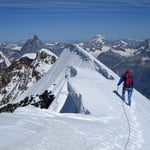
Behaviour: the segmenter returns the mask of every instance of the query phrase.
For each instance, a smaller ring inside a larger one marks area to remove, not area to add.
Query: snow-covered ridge
[[[9,60],[5,57],[3,53],[0,51],[0,56],[3,58],[0,59],[0,63],[5,62],[8,67],[10,64]]]
[[[39,53],[43,53],[42,52],[47,54],[51,56],[55,56],[57,59],[57,56],[49,50],[44,48],[41,49],[37,52]],[[27,57],[31,59],[35,59],[37,54],[37,53],[27,53],[21,56],[23,59],[23,57]]]
[[[24,55],[19,59],[13,62],[9,67],[4,70],[2,75],[0,77],[1,80],[0,81],[1,86],[0,93],[0,105],[6,104],[11,101],[12,101],[18,96],[22,93],[27,90],[27,88],[31,86],[45,74],[52,66],[55,62],[57,58],[57,56],[51,52],[50,52],[47,50],[42,50],[34,54],[35,53],[31,53]]]
[[[49,50],[44,48],[43,48],[38,51],[41,52],[39,53],[44,52],[48,54],[56,57],[57,59],[57,56]]]
[[[25,54],[21,57],[23,58],[24,57],[28,57],[30,59],[35,59],[36,57],[36,53],[29,53]]]
[[[86,64],[86,68],[94,69],[95,70],[102,74],[105,78],[113,80],[114,79],[113,76],[108,73],[107,69],[108,69],[105,65],[101,63],[91,55],[83,49],[77,45],[76,46],[75,50],[74,52],[78,54],[81,58],[83,61],[84,62],[85,60]]]
[[[42,77],[37,83],[32,86],[19,97],[16,99],[21,101],[24,97],[41,93],[45,90],[52,90],[55,96],[55,98],[48,110],[37,109],[31,106],[17,109],[13,114],[6,113],[0,114],[0,132],[2,135],[0,138],[0,149],[5,150],[52,150],[105,150],[149,150],[150,144],[149,140],[150,138],[150,132],[149,128],[150,124],[150,102],[138,92],[134,89],[131,107],[128,106],[113,92],[116,88],[119,77],[109,69],[78,46],[74,45],[69,45],[63,52],[56,63],[52,67],[45,76]],[[119,94],[121,94],[121,86],[118,90]],[[71,114],[63,114],[66,112],[71,112]],[[73,114],[73,112],[78,112],[81,114]],[[87,113],[91,115],[83,115],[83,113]],[[106,75],[103,71],[108,73]],[[113,79],[107,77],[113,77]]]
[[[83,49],[76,45],[70,44],[69,44],[67,48],[63,50],[63,52],[57,61],[43,78],[38,82],[26,91],[21,98],[19,96],[19,99],[22,99],[27,96],[36,94],[37,93],[42,93],[47,89],[51,90],[54,92],[55,96],[59,93],[59,91],[62,87],[65,81],[66,72],[69,65],[70,66],[78,66],[84,68],[88,68],[92,70],[95,70],[101,74],[106,78],[112,80],[115,78],[107,72],[110,71],[108,68],[97,60],[87,52]],[[55,84],[55,86],[52,85]],[[40,88],[37,88],[38,87]]]

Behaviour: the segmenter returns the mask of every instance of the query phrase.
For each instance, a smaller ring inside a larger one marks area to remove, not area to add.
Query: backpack
[[[124,85],[125,87],[129,87],[132,86],[132,79],[131,74],[126,72],[124,75]]]

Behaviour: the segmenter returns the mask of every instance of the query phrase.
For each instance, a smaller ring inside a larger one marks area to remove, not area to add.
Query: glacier
[[[149,150],[150,144],[149,140],[150,136],[150,101],[137,91],[134,88],[131,107],[127,106],[113,91],[116,90],[119,77],[112,71],[88,53],[78,46],[71,44],[65,49],[57,61],[43,77],[15,100],[17,102],[23,99],[27,96],[39,94],[46,90],[50,90],[55,94],[55,99],[47,110],[45,109],[35,108],[34,106],[30,106],[19,108],[13,113],[4,113],[0,114],[0,131],[1,135],[0,140],[0,150],[69,150],[145,150]],[[117,92],[121,93],[121,86]]]

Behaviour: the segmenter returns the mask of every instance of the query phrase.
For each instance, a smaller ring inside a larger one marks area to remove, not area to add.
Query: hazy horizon
[[[38,37],[42,42],[47,43],[63,42],[65,42],[78,43],[82,42],[87,41],[93,38],[95,36],[89,37],[86,38],[88,39],[84,39],[78,40],[80,39],[68,40],[44,40],[39,36],[37,34]],[[12,39],[12,41],[10,40],[0,41],[0,43],[12,44],[10,43],[14,44],[12,43],[16,44],[14,43],[19,44],[24,44],[27,40],[32,39],[33,39],[34,35],[37,35],[36,34],[32,35],[26,39],[23,39],[22,41],[22,39],[14,41]],[[137,42],[143,41],[147,39],[150,39],[150,38],[140,39],[136,38],[138,39],[123,38],[113,39],[109,39],[106,37],[102,35],[106,40],[106,41],[111,42],[113,42],[121,40],[125,40],[134,41],[132,42],[137,41],[139,41]]]

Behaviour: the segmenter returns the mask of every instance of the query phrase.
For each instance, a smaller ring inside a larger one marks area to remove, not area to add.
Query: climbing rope
[[[124,102],[122,100],[122,108],[124,112],[125,117],[127,121],[128,127],[128,138],[126,143],[124,147],[124,150],[126,150],[130,140],[131,133],[131,129],[130,124],[127,113],[124,106]]]

